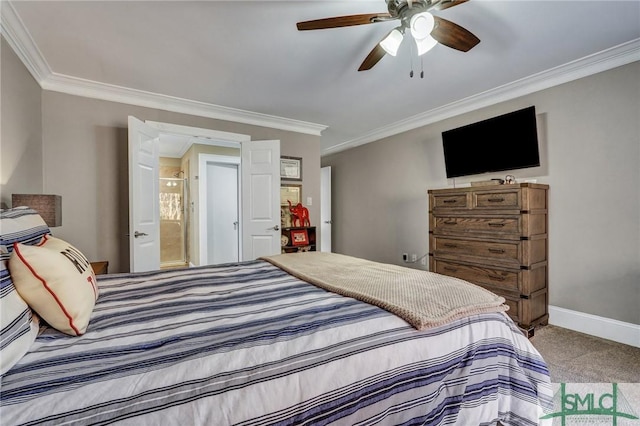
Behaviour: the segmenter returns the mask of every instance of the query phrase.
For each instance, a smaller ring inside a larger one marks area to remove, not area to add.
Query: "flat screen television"
[[[532,167],[540,166],[535,107],[531,106],[523,109],[443,132],[442,135],[447,178]]]

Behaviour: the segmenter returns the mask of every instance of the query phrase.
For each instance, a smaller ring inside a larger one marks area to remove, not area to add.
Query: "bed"
[[[536,350],[504,312],[487,312],[456,316],[443,323],[429,325],[420,330],[386,309],[312,285],[264,259],[234,264],[129,274],[99,275],[98,280],[99,295],[84,335],[72,336],[44,326],[26,354],[1,377],[0,420],[3,425],[32,424],[233,425],[368,425],[413,424],[436,425],[534,425],[551,405],[551,389],[546,365]]]

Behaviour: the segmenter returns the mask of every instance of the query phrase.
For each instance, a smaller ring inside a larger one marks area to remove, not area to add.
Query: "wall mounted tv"
[[[442,136],[447,179],[462,176],[540,166],[535,107],[531,106],[523,109],[443,132]]]

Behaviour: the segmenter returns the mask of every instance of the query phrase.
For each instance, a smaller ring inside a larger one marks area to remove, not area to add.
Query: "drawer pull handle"
[[[488,248],[488,251],[492,253],[505,253],[505,251],[504,249]]]
[[[503,227],[506,225],[503,223],[488,223],[488,226],[495,227]]]
[[[450,243],[446,243],[445,242],[444,247],[451,248],[456,248],[459,247],[455,244]]]
[[[488,275],[489,278],[493,280],[499,281],[503,281],[507,278],[504,277],[492,275]]]
[[[489,198],[488,201],[491,202],[501,202],[505,201],[505,199],[501,197],[497,198]]]
[[[445,271],[456,272],[459,270],[457,268],[449,267],[445,266],[444,269]]]
[[[453,204],[457,203],[457,200],[455,199],[447,199],[442,201],[444,202],[442,203],[449,204]]]
[[[457,223],[456,221],[452,220],[449,220],[442,222],[446,225],[456,225]]]

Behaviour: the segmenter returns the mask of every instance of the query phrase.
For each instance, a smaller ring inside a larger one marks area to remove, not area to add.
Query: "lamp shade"
[[[403,39],[403,34],[396,28],[389,33],[379,44],[387,53],[393,56],[396,56],[400,45]]]
[[[29,207],[38,212],[45,222],[50,227],[57,227],[62,225],[61,214],[61,196],[57,195],[37,194],[12,194],[12,207],[25,206]]]

